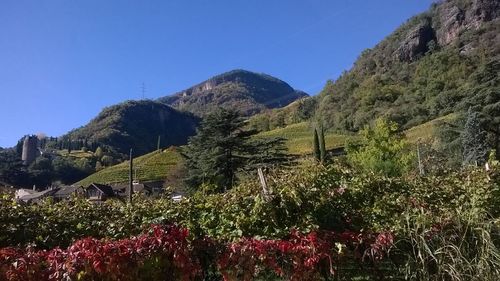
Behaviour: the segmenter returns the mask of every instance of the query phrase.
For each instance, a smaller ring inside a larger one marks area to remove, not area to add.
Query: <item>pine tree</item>
[[[316,128],[314,128],[313,143],[313,153],[315,158],[318,162],[321,161],[321,157],[320,146],[319,142],[318,133]]]
[[[267,168],[274,167],[279,165],[283,165],[290,160],[287,154],[287,149],[285,145],[286,139],[281,137],[276,137],[272,138],[261,138],[253,140],[249,143],[251,152],[249,156],[248,163],[245,168],[247,169],[262,168]]]
[[[236,172],[250,162],[252,158],[252,153],[256,151],[255,143],[250,140],[250,136],[258,132],[254,130],[244,130],[244,121],[237,112],[231,110],[219,109],[205,118],[198,129],[196,135],[190,138],[188,145],[183,149],[182,154],[186,158],[187,177],[185,181],[188,186],[195,188],[204,183],[209,184],[213,184],[217,187],[219,191],[223,192],[231,188],[236,182]]]

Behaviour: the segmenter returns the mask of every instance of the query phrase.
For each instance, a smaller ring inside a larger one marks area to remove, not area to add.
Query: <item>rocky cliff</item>
[[[429,48],[444,47],[455,42],[464,33],[479,30],[483,24],[497,20],[500,14],[500,1],[496,0],[479,0],[459,1],[449,0],[438,4],[434,4],[430,11],[420,16],[418,23],[411,29],[407,31],[405,36],[395,54],[397,58],[403,61],[413,61],[427,52]],[[470,52],[473,45],[464,47],[465,52]],[[429,44],[437,44],[432,46]]]

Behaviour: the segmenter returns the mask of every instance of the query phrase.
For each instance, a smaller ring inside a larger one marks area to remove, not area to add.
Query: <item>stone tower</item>
[[[38,144],[38,140],[37,136],[33,135],[28,135],[24,137],[22,155],[22,160],[25,165],[29,165],[30,164],[36,159],[38,152],[38,147],[37,149]]]

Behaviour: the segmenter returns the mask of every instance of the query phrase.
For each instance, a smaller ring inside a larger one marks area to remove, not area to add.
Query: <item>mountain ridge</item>
[[[295,89],[285,82],[268,74],[239,69],[235,69],[212,77],[204,81],[182,91],[157,99],[158,101],[172,106],[183,111],[188,111],[198,116],[203,116],[212,111],[218,107],[230,108],[238,111],[242,114],[248,116],[261,112],[267,109],[281,107],[285,106],[298,99],[308,96],[306,93]]]

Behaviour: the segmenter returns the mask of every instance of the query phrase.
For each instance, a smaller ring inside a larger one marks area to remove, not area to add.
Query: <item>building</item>
[[[53,197],[55,201],[60,201],[69,199],[73,197],[84,197],[85,193],[85,189],[83,187],[71,186],[63,186],[58,188],[58,190],[51,196]]]
[[[15,199],[20,199],[25,196],[37,193],[37,191],[33,189],[26,189],[20,188],[22,189],[17,189],[15,192]]]
[[[38,137],[34,135],[28,135],[24,137],[22,153],[22,160],[24,165],[29,165],[33,162],[34,162],[36,158],[39,154],[38,147]]]
[[[116,197],[113,189],[111,186],[102,184],[92,183],[85,190],[85,198],[93,202],[99,202],[106,201],[107,199]]]
[[[25,195],[17,199],[20,201],[27,203],[37,203],[45,199],[46,198],[51,197],[60,189],[56,188],[54,189],[48,189],[43,191],[37,192],[30,194]]]
[[[111,197],[115,197],[111,187],[103,185],[96,184],[92,184],[86,188],[79,186],[63,186],[55,188],[51,188],[38,192],[33,190],[27,189],[20,189],[16,191],[15,198],[19,201],[27,203],[34,203],[39,202],[46,198],[52,198],[56,202],[70,199],[76,197],[86,198],[92,201],[100,202],[105,200]]]
[[[161,181],[159,185],[155,182],[143,183],[137,182],[139,181],[134,181],[133,184],[133,189],[134,193],[141,194],[151,197],[156,197],[160,195],[163,191],[163,189],[161,185]],[[126,197],[128,196],[129,184],[127,183],[120,183],[112,185],[112,189],[114,190],[116,195],[122,197]]]

